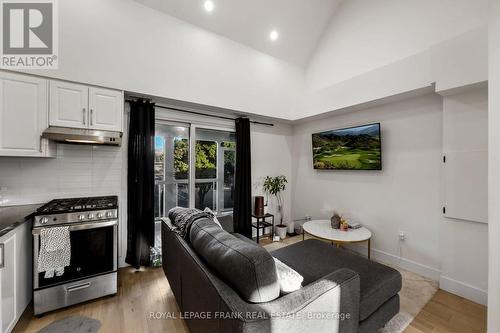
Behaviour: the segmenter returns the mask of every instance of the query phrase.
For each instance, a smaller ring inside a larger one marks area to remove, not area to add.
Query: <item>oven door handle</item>
[[[91,282],[87,282],[82,284],[76,285],[74,285],[66,287],[66,292],[69,293],[84,289],[89,288],[91,286]]]
[[[93,229],[105,227],[117,225],[118,224],[118,220],[110,220],[112,221],[101,222],[85,223],[81,223],[69,226],[69,231],[76,231],[80,230]],[[49,227],[43,227],[39,228],[34,228],[32,231],[32,235],[36,235],[40,234],[41,230],[45,228],[51,228]]]

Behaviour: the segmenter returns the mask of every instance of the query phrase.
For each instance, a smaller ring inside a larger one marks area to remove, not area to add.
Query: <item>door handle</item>
[[[86,125],[86,108],[83,108],[83,125]]]
[[[1,253],[0,257],[1,259],[0,264],[0,268],[4,268],[5,266],[5,256],[4,254],[5,250],[3,242],[1,245],[0,243],[0,249]]]
[[[90,126],[93,126],[93,109],[90,109]]]
[[[83,289],[85,289],[91,286],[91,282],[86,282],[88,283],[85,283],[68,287],[67,289],[67,293],[69,293],[77,291]]]

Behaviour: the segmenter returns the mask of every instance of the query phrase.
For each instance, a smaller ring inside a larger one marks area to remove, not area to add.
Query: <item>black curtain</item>
[[[139,100],[130,103],[130,114],[128,148],[128,184],[127,199],[128,203],[127,226],[127,252],[125,261],[133,267],[145,266],[149,266],[149,248],[154,245],[154,151],[155,119],[154,104],[146,101]]]
[[[250,122],[248,118],[238,118],[235,120],[236,132],[236,158],[235,181],[234,214],[234,231],[252,239],[251,213],[251,190],[252,186],[251,181],[251,156],[250,133]]]

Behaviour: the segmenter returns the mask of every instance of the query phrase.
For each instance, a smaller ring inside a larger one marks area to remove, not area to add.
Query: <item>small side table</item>
[[[258,244],[259,242],[259,234],[261,229],[264,233],[264,229],[267,227],[272,227],[272,236],[270,237],[274,236],[274,215],[272,214],[266,213],[268,214],[260,215],[252,214],[252,218],[257,220],[255,221],[257,222],[252,222],[252,227],[257,229],[257,238],[256,240]],[[271,218],[271,222],[265,221]]]

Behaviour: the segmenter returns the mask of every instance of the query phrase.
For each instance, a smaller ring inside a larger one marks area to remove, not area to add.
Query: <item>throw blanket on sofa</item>
[[[177,207],[173,207],[168,213],[168,216],[171,222],[175,227],[172,231],[178,234],[185,239],[188,236],[190,227],[193,222],[201,218],[207,218],[212,219],[209,214],[198,209]]]

